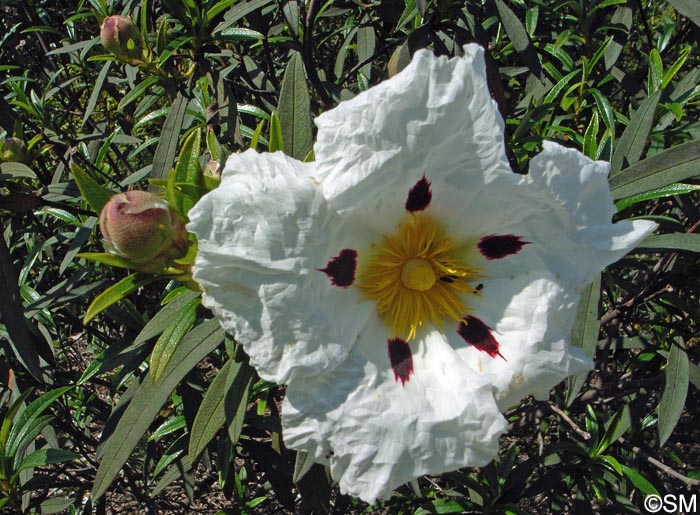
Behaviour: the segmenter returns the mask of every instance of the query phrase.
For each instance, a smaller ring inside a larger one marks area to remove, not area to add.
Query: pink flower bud
[[[1,148],[0,157],[2,162],[23,162],[26,157],[26,145],[21,139],[14,137],[8,137],[0,143],[0,150]]]
[[[187,234],[183,218],[172,209],[165,200],[148,192],[133,190],[113,196],[100,213],[100,228],[108,250],[128,259],[137,264],[153,264],[159,266],[169,260],[184,256],[188,249]]]
[[[113,15],[105,18],[101,26],[100,39],[102,44],[106,49],[117,57],[131,62],[143,60],[144,39],[142,35],[131,19],[120,15]]]

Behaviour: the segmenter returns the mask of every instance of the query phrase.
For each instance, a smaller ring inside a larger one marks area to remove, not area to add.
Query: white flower
[[[342,491],[369,501],[390,496],[393,488],[420,475],[485,464],[497,454],[498,438],[507,424],[500,412],[528,395],[547,396],[549,389],[567,376],[588,370],[593,363],[567,343],[581,289],[607,264],[616,261],[656,227],[644,221],[610,223],[614,209],[607,182],[608,164],[592,161],[575,151],[547,142],[525,177],[511,173],[504,150],[502,121],[488,91],[481,47],[468,45],[464,57],[448,59],[420,50],[403,72],[317,118],[318,132],[314,163],[300,163],[280,153],[260,154],[250,151],[229,157],[219,188],[206,196],[191,210],[189,229],[197,235],[199,248],[193,276],[204,292],[204,302],[244,347],[262,378],[288,385],[282,413],[285,443],[329,466]]]

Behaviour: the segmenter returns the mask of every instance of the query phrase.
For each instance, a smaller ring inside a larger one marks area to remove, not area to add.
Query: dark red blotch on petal
[[[489,235],[482,238],[477,245],[481,253],[485,258],[490,260],[495,259],[500,259],[510,255],[518,253],[523,247],[532,242],[523,241],[521,236],[510,234],[506,235]]]
[[[486,353],[493,358],[499,356],[504,359],[499,350],[500,345],[493,335],[490,328],[483,322],[479,318],[468,315],[463,317],[457,329],[458,334],[469,344],[475,347],[479,350]]]
[[[325,273],[329,278],[332,284],[341,288],[345,288],[353,284],[355,278],[355,274],[357,263],[357,251],[350,249],[343,249],[338,255],[330,260],[325,268],[317,270]]]
[[[413,363],[411,350],[408,342],[399,338],[387,339],[388,349],[388,353],[392,369],[394,373],[396,382],[400,380],[403,386],[408,381],[410,376],[413,372]]]
[[[423,176],[409,191],[405,205],[405,209],[410,212],[422,211],[427,208],[431,201],[432,197],[432,193],[430,187],[432,183]]]

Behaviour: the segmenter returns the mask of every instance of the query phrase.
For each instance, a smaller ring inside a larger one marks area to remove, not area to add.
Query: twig
[[[645,451],[636,446],[632,445],[631,446],[632,451],[644,460],[671,476],[681,481],[689,486],[700,486],[700,480],[690,478],[681,474],[645,452]],[[630,443],[623,438],[621,436],[618,440],[620,443],[630,445]]]
[[[549,403],[549,408],[554,412],[560,416],[575,432],[585,440],[591,439],[591,434],[581,428],[565,413],[561,409],[555,405]]]

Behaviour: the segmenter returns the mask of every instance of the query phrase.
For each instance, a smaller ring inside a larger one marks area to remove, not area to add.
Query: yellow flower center
[[[419,328],[431,323],[440,328],[444,319],[461,320],[467,310],[462,299],[465,293],[479,293],[467,282],[481,276],[480,270],[460,264],[453,242],[433,218],[423,213],[407,215],[394,234],[384,236],[381,245],[373,245],[371,256],[359,264],[357,287],[363,292],[363,299],[372,300],[376,303],[377,312],[385,321],[396,336],[404,336],[409,340],[414,338]]]
[[[432,266],[426,259],[420,258],[413,258],[405,262],[402,267],[401,276],[401,280],[404,286],[411,289],[419,291],[425,291],[430,289],[434,284],[436,280],[435,273]]]

